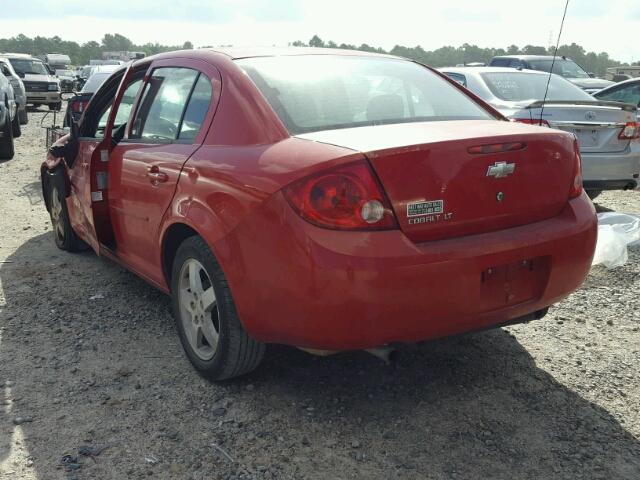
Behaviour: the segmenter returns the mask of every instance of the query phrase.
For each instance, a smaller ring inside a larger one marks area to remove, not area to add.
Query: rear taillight
[[[295,211],[304,219],[320,227],[345,230],[376,230],[397,228],[397,223],[389,202],[370,168],[366,162],[358,162],[319,173],[292,183],[282,191]]]
[[[625,126],[622,130],[619,135],[619,139],[627,140],[636,139],[640,138],[640,123],[636,122],[627,122]]]
[[[76,113],[83,113],[86,108],[89,102],[87,99],[86,101],[82,101],[72,102],[71,107],[72,111]]]
[[[510,121],[514,122],[527,124],[539,126],[546,127],[550,128],[550,124],[546,120],[542,119],[522,118],[514,118]]]
[[[574,139],[574,163],[573,168],[572,183],[570,188],[569,197],[574,198],[580,196],[583,190],[583,182],[581,164],[581,159],[579,147],[577,140]]]

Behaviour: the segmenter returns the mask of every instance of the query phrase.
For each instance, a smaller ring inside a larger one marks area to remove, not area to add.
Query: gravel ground
[[[56,249],[41,196],[38,167],[44,155],[44,134],[38,123],[43,115],[35,112],[17,144],[17,158],[0,165],[0,479],[286,479],[639,479],[640,472],[640,250],[631,251],[629,263],[615,270],[595,267],[584,286],[539,322],[428,343],[401,351],[397,364],[388,366],[372,356],[358,352],[320,358],[287,347],[271,347],[262,366],[252,375],[216,386],[198,377],[184,356],[171,320],[169,299],[123,269],[91,253],[69,254]],[[598,199],[602,208],[639,213],[640,192],[605,193]]]

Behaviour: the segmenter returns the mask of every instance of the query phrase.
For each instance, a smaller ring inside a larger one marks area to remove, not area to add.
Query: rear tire
[[[55,244],[59,249],[71,252],[77,252],[85,249],[85,244],[76,234],[71,225],[65,199],[59,188],[62,173],[58,170],[51,172],[46,172],[49,177],[48,181],[49,199],[49,210],[53,231]]]
[[[28,113],[26,108],[19,110],[19,121],[21,125],[25,125],[28,124]]]
[[[592,201],[602,193],[602,190],[586,190],[586,192],[588,196]]]
[[[21,128],[20,124],[19,117],[20,116],[16,115],[12,123],[12,133],[14,138],[19,138],[21,135]]]
[[[14,149],[13,134],[13,130],[11,122],[5,120],[5,124],[2,130],[3,135],[0,139],[0,160],[11,160],[14,156],[15,152]]]
[[[239,376],[250,372],[258,366],[264,356],[265,346],[249,336],[242,326],[237,314],[230,288],[220,266],[205,241],[200,236],[193,236],[184,241],[177,250],[172,269],[171,289],[174,317],[181,342],[189,360],[200,374],[212,381],[219,381]]]

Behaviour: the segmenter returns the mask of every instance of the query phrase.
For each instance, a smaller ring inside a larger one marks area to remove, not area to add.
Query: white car
[[[584,188],[592,199],[604,190],[626,190],[636,188],[640,174],[640,126],[637,115],[637,105],[596,99],[572,83],[557,75],[537,71],[495,67],[456,68],[439,69],[444,74],[470,90],[505,116],[514,121],[554,128],[570,132],[576,136],[580,146],[583,170]],[[542,103],[548,83],[548,91],[544,108]]]

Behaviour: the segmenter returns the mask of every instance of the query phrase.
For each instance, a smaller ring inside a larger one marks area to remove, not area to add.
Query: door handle
[[[167,182],[169,177],[166,173],[159,171],[158,167],[153,166],[155,167],[151,167],[147,173],[147,176],[150,180],[153,185],[158,185],[156,184]]]

